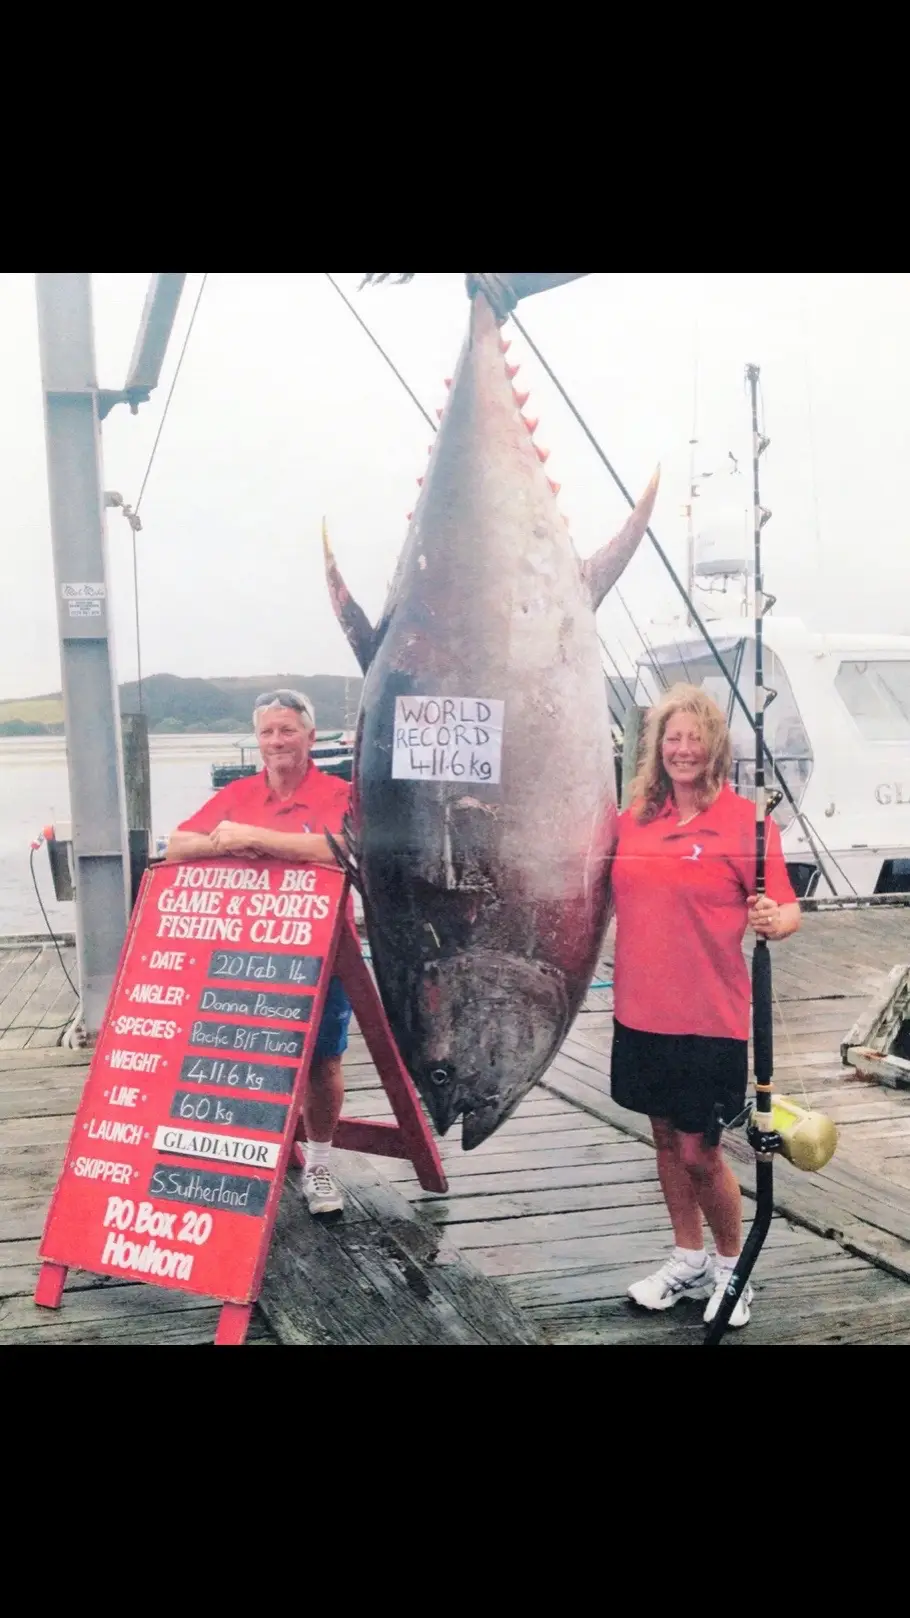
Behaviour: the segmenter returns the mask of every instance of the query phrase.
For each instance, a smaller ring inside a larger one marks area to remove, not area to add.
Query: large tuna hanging
[[[494,1132],[548,1068],[587,993],[611,913],[610,862],[616,819],[613,745],[594,613],[637,549],[655,502],[659,473],[613,541],[584,563],[578,559],[523,408],[527,395],[516,394],[497,323],[515,300],[576,276],[529,274],[467,278],[472,297],[469,327],[388,599],[375,630],[350,597],[325,538],[327,574],[334,607],[365,676],[356,734],[352,810],[342,856],[359,888],[379,991],[399,1049],[441,1135],[461,1116],[463,1148],[474,1148]]]

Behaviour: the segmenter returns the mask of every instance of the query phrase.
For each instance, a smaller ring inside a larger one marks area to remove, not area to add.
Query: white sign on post
[[[479,784],[498,784],[500,779],[504,703],[500,700],[487,699],[413,696],[398,696],[395,705],[392,778],[402,780],[447,781]]]
[[[106,598],[106,587],[104,583],[98,582],[74,582],[61,584],[61,594],[64,600],[93,600]]]
[[[61,585],[61,596],[66,603],[68,618],[101,618],[103,614],[102,603],[106,601],[106,585],[101,582],[66,582]]]

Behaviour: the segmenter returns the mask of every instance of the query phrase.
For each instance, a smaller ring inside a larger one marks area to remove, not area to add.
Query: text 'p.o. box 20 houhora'
[[[504,706],[503,700],[459,697],[397,696],[395,705],[392,768],[392,779],[422,781],[450,781],[465,784],[498,784],[500,780]]]

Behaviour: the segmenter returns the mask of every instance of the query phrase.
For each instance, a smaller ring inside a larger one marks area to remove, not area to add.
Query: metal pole
[[[99,1033],[127,927],[130,896],[130,868],[119,713],[107,590],[106,537],[90,273],[37,273],[36,290],[43,393],[52,545],[56,592],[75,875],[76,945],[84,1027],[90,1039]]]
[[[157,387],[187,273],[162,272],[152,275],[145,302],[124,390],[126,396],[136,395],[141,403]]]
[[[749,1140],[756,1157],[756,1210],[752,1227],[718,1310],[706,1333],[704,1344],[709,1347],[719,1342],[753,1269],[767,1235],[773,1215],[773,1155],[782,1142],[772,1126],[773,1048],[772,985],[770,949],[766,939],[757,937],[752,958],[752,1009],[756,1104]],[[753,448],[755,685],[756,895],[765,893],[765,868],[767,805],[764,748],[764,710],[776,694],[764,686],[762,620],[766,610],[761,561],[761,531],[771,514],[761,506],[759,490],[759,460],[769,442],[759,434],[757,407],[759,368],[750,364],[746,371],[751,393]]]

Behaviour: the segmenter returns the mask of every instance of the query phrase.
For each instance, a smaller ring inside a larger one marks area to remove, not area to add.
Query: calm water
[[[0,738],[0,933],[38,933],[44,928],[29,868],[29,844],[45,824],[71,818],[64,738]],[[150,738],[153,835],[163,837],[211,796],[210,768],[213,762],[241,762],[235,744],[250,742],[249,733],[233,735],[155,736]],[[37,851],[34,862],[39,890],[54,929],[72,932],[75,925],[74,906],[55,899],[46,846]]]

